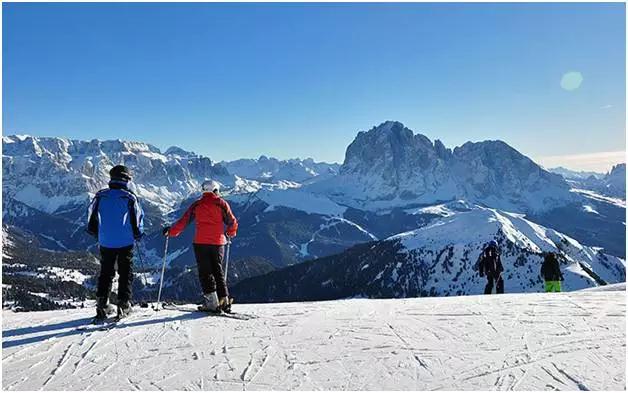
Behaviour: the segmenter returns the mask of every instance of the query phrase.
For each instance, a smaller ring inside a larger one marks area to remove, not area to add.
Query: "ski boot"
[[[126,317],[132,313],[132,307],[130,303],[131,302],[125,301],[127,302],[121,302],[118,306],[117,311],[117,315],[118,319],[121,319]]]
[[[203,311],[215,313],[220,313],[220,306],[216,292],[215,291],[210,293],[203,295],[203,304],[198,307],[199,311]]]
[[[107,319],[109,315],[113,314],[115,310],[112,305],[108,303],[108,297],[97,297],[96,315],[94,318],[95,321],[103,321]]]
[[[231,299],[227,297],[222,297],[221,299],[220,297],[219,306],[220,310],[225,313],[231,313],[231,306],[233,299]]]

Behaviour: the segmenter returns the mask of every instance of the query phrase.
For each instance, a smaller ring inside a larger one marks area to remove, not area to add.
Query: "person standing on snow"
[[[545,288],[546,292],[561,292],[561,283],[564,279],[562,274],[560,268],[559,262],[555,253],[549,252],[545,254],[543,263],[541,269],[541,274],[545,281]]]
[[[228,291],[222,265],[227,237],[232,238],[236,236],[238,225],[237,221],[228,203],[219,196],[220,184],[214,181],[207,180],[202,183],[202,197],[192,204],[181,218],[170,227],[165,227],[163,231],[164,236],[178,237],[191,222],[195,221],[195,233],[193,244],[198,270],[199,278],[203,293],[204,304],[202,310],[211,312],[230,311],[230,302],[228,296]]]
[[[487,294],[491,294],[492,292],[494,281],[496,285],[496,293],[500,294],[504,293],[504,284],[502,276],[502,272],[504,271],[501,261],[498,245],[496,241],[492,240],[488,244],[480,256],[479,261],[479,274],[481,278],[486,274],[487,278],[487,282],[484,293]]]
[[[128,187],[128,183],[131,179],[131,174],[128,168],[122,165],[116,165],[110,171],[110,181],[107,188],[99,191],[90,203],[88,210],[88,217],[87,232],[98,239],[101,258],[101,271],[98,279],[96,316],[96,320],[103,320],[113,312],[113,308],[108,302],[115,270],[115,265],[117,261],[119,275],[117,311],[118,318],[127,316],[131,311],[133,271],[132,264],[134,242],[143,236],[143,219],[144,215],[137,197]]]

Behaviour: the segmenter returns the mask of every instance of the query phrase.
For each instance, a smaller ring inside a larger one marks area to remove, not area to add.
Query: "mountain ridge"
[[[228,162],[216,162],[207,157],[173,146],[163,152],[151,144],[131,141],[78,141],[65,138],[43,138],[24,136],[3,136],[3,221],[11,226],[35,235],[40,247],[61,252],[84,250],[97,253],[95,241],[83,232],[86,206],[94,192],[107,185],[109,167],[121,163],[130,166],[135,176],[130,188],[138,193],[146,216],[146,235],[141,247],[147,270],[160,267],[164,244],[161,227],[172,222],[200,195],[200,183],[209,176],[223,184],[223,193],[240,222],[240,230],[231,250],[241,278],[341,254],[352,247],[425,227],[442,218],[460,213],[474,206],[524,214],[534,222],[559,231],[589,246],[604,247],[609,254],[625,257],[625,205],[585,190],[575,190],[558,175],[550,174],[503,141],[468,142],[453,149],[392,121],[359,133],[349,146],[343,164],[318,163],[312,159],[280,160],[265,156]],[[168,271],[164,293],[191,301],[195,299],[194,257],[190,246],[193,228],[169,243]],[[394,256],[387,247],[382,247],[382,255]],[[176,286],[190,292],[184,294]]]
[[[340,203],[363,209],[383,209],[415,203],[435,203],[461,199],[513,211],[542,211],[573,202],[574,197],[569,191],[569,186],[561,176],[548,172],[505,142],[495,141],[467,142],[453,149],[446,148],[439,140],[433,142],[424,135],[415,133],[398,121],[387,121],[367,131],[360,131],[352,143],[347,147],[345,158],[337,176],[314,184],[309,188],[314,192],[328,194]]]
[[[559,255],[565,280],[564,290],[572,290],[625,281],[625,260],[605,254],[599,249],[585,246],[563,234],[528,221],[522,215],[476,206],[468,208],[456,204],[441,206],[443,216],[417,229],[395,235],[380,241],[359,244],[341,253],[248,279],[239,283],[232,291],[240,302],[260,302],[307,301],[357,297],[389,298],[396,297],[474,295],[483,293],[485,281],[477,275],[477,259],[485,245],[491,240],[497,240],[501,248],[507,292],[530,292],[543,290],[540,269],[544,252],[554,252]]]

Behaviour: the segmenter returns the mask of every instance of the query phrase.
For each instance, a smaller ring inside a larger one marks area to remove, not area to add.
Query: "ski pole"
[[[169,237],[170,236],[166,235],[164,254],[164,255],[161,274],[160,283],[157,301],[157,305],[154,309],[156,310],[154,311],[158,311],[160,302],[162,289],[163,285],[163,281],[165,268],[167,257],[168,243]]]
[[[228,235],[227,238],[227,242],[225,256],[225,270],[224,268],[225,285],[227,282],[227,278],[229,263],[230,247],[231,243],[231,239]]]
[[[144,281],[143,285],[145,289],[147,286],[148,281],[146,278],[146,266],[143,259],[141,249],[140,241],[139,240],[134,244],[136,245],[137,253],[140,262],[140,266],[139,267],[143,270],[142,272],[142,276],[144,280]],[[146,307],[149,305],[144,301],[143,300],[140,304],[141,307]]]

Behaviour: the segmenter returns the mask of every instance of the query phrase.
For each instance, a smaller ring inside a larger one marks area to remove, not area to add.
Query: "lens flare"
[[[578,89],[583,81],[583,77],[581,73],[576,71],[571,71],[564,74],[561,79],[561,86],[564,90],[571,91]]]

